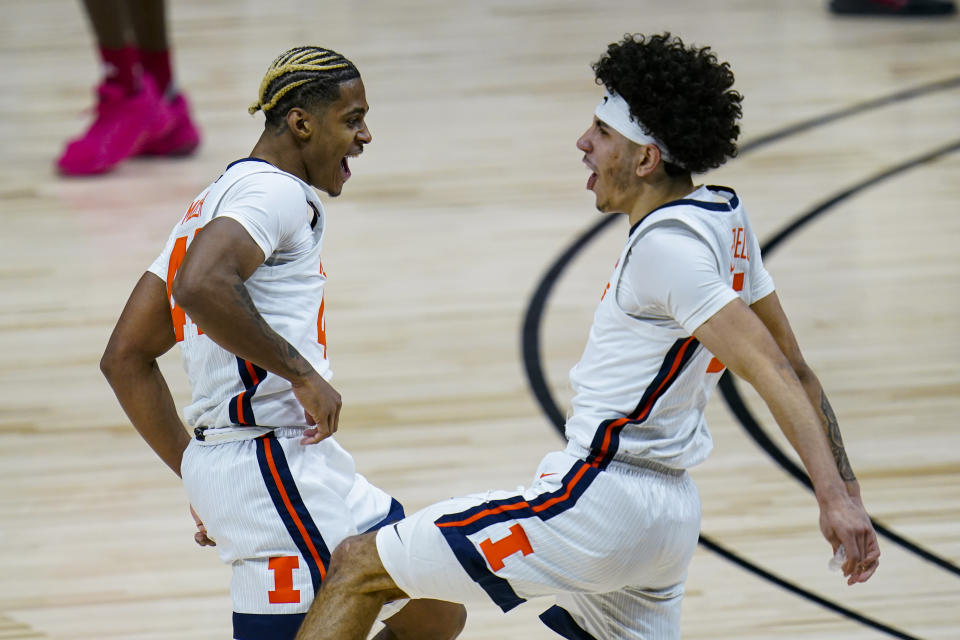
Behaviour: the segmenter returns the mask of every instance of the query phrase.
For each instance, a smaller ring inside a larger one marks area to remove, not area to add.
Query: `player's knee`
[[[329,568],[324,583],[327,588],[345,590],[356,593],[390,593],[395,587],[380,562],[375,543],[375,532],[346,538],[336,548],[331,556]]]
[[[324,585],[330,588],[335,586],[341,588],[349,588],[363,580],[364,568],[364,547],[358,536],[354,536],[345,539],[336,547],[332,553]]]

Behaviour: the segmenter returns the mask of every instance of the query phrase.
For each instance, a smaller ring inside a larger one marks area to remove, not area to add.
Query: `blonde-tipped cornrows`
[[[343,81],[349,77],[359,75],[351,62],[337,52],[319,47],[303,46],[290,49],[275,59],[267,71],[259,87],[258,100],[249,107],[248,111],[251,115],[262,109],[269,119],[270,111],[276,107],[279,102],[293,90],[309,83],[325,80]],[[341,70],[345,70],[349,73],[345,77]]]

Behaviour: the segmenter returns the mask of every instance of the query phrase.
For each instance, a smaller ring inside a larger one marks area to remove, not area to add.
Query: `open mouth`
[[[598,177],[597,171],[593,165],[584,156],[583,162],[591,172],[591,173],[587,180],[586,187],[587,190],[592,190],[595,185],[597,181]]]
[[[358,156],[363,152],[363,148],[361,147],[354,152],[348,153],[344,156],[342,158],[340,162],[340,166],[344,182],[351,177],[351,171],[349,165],[349,158],[354,158]]]

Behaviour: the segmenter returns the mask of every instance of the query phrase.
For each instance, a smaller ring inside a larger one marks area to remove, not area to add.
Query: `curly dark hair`
[[[742,115],[741,94],[730,89],[735,79],[728,63],[720,63],[709,47],[686,47],[681,39],[666,32],[661,35],[626,34],[621,42],[610,44],[602,57],[592,65],[598,84],[602,84],[609,92],[621,95],[630,106],[631,115],[642,124],[648,133],[663,143],[677,164],[665,163],[667,173],[674,176],[702,172],[718,167],[737,154],[736,140],[740,131],[737,121]]]

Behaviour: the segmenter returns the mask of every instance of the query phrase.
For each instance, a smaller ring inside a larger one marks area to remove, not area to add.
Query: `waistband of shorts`
[[[683,476],[687,474],[687,470],[683,468],[674,468],[652,460],[635,456],[629,456],[622,454],[615,454],[611,461],[607,463],[605,469],[627,473],[636,473],[640,471],[651,471],[670,476]],[[569,441],[565,451],[585,461],[591,454],[590,450],[575,442]]]
[[[297,437],[303,434],[304,427],[273,427],[251,426],[229,426],[216,428],[208,427],[194,427],[194,439],[201,445],[213,445],[255,439],[267,434],[272,433],[279,437]]]

